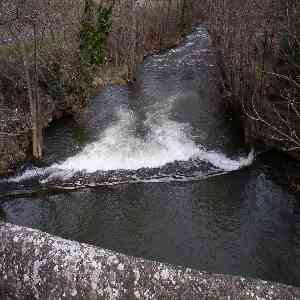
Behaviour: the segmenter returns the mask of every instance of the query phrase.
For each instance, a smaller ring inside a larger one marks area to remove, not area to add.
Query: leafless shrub
[[[0,9],[1,20],[0,27],[1,36],[0,43],[0,92],[7,107],[23,108],[29,110],[31,115],[32,145],[33,143],[32,153],[35,158],[40,158],[42,154],[42,138],[43,118],[42,107],[45,94],[50,92],[43,89],[54,71],[53,67],[57,65],[61,74],[61,80],[64,80],[64,74],[68,74],[68,79],[76,80],[79,75],[78,70],[78,53],[73,50],[78,48],[78,34],[80,10],[80,6],[69,0],[57,1],[35,0],[14,0],[12,1],[2,1]],[[52,77],[57,79],[57,74]]]
[[[116,66],[120,66],[124,65],[128,67],[128,77],[132,80],[137,65],[143,60],[144,56],[172,46],[176,45],[182,35],[185,26],[190,27],[194,19],[196,19],[196,14],[192,14],[192,4],[198,1],[190,0],[146,0],[140,1],[128,0],[124,1],[120,0],[116,0],[114,4],[113,17],[113,23],[112,30],[107,45],[107,63]]]
[[[40,158],[42,154],[42,130],[45,125],[45,107],[50,96],[57,106],[64,102],[67,95],[79,99],[88,96],[82,90],[80,83],[83,76],[80,57],[80,33],[85,1],[65,0],[54,1],[44,0],[2,0],[0,4],[0,102],[2,106],[12,110],[28,112],[33,144],[32,151],[34,158]],[[112,30],[109,36],[106,47],[106,61],[98,70],[99,77],[110,66],[119,66],[127,69],[126,79],[133,79],[136,67],[141,62],[145,55],[153,53],[163,48],[175,45],[179,40],[183,33],[192,23],[196,16],[193,10],[193,5],[198,1],[188,0],[92,0],[98,5],[109,7],[113,7]]]
[[[201,4],[210,31],[216,44],[221,50],[226,76],[225,85],[231,104],[235,106],[238,111],[246,116],[245,121],[250,135],[255,135],[259,138],[265,139],[269,138],[268,142],[288,151],[300,150],[300,141],[298,136],[300,128],[299,110],[300,48],[299,40],[300,36],[300,1],[284,0],[273,0],[259,1],[247,0],[243,1],[237,0],[221,0],[207,1],[201,0]]]

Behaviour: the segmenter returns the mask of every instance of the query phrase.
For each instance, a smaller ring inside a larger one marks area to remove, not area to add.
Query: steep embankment
[[[30,157],[32,157],[30,152],[32,141],[32,133],[30,127],[31,122],[30,119],[30,112],[28,111],[28,107],[20,106],[16,108],[5,106],[0,108],[0,175],[5,175],[13,172],[13,169],[17,163],[25,160]],[[41,108],[40,121],[43,128],[47,127],[54,119],[58,119],[66,115],[69,115],[79,111],[85,103],[84,99],[73,96],[64,97],[60,102],[44,94],[41,98]]]
[[[299,73],[300,67],[299,20],[300,6],[299,1],[265,1],[258,3],[254,1],[225,1],[202,1],[203,8],[211,35],[216,45],[220,50],[224,66],[224,75],[225,79],[224,86],[226,102],[235,110],[244,124],[246,141],[251,144],[258,143],[287,152],[299,158],[300,142],[300,112],[299,100],[300,94]]]
[[[78,31],[80,24],[79,5],[69,5],[65,3],[27,3],[26,7],[17,1],[7,1],[0,4],[0,14],[1,18],[0,29],[0,119],[0,174],[11,172],[18,162],[22,161],[32,156],[32,146],[34,138],[42,145],[42,130],[54,119],[76,111],[86,102],[83,91],[77,84],[80,73],[80,66],[77,52],[78,46]]]

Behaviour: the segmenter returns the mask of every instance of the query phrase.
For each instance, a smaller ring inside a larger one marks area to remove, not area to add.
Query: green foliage
[[[100,5],[96,5],[92,0],[85,0],[85,5],[82,23],[80,33],[80,74],[79,93],[85,97],[88,96],[93,88],[92,84],[94,76],[97,70],[97,67],[103,64],[105,56],[105,46],[107,38],[112,26],[112,7],[107,8]]]
[[[85,0],[85,6],[84,15],[82,25],[80,33],[80,49],[81,61],[82,65],[87,66],[97,66],[101,65],[104,61],[104,50],[107,37],[111,29],[112,23],[111,16],[112,18],[112,7],[107,8],[100,6],[96,7],[92,0]]]

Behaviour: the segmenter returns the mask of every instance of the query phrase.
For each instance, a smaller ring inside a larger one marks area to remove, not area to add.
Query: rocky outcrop
[[[66,240],[50,235],[40,231],[21,227],[6,223],[0,223],[0,299],[44,299],[137,299],[300,299],[300,289],[294,287],[258,280],[244,278],[235,276],[211,274],[132,257],[80,243]]]
[[[20,105],[18,108],[14,108],[3,105],[2,107],[0,104],[0,175],[7,175],[13,172],[14,169],[17,164],[31,157],[31,142],[32,144],[30,120],[29,105]],[[85,104],[85,100],[75,95],[66,96],[59,100],[51,98],[51,97],[41,92],[41,100],[42,106],[40,119],[44,129],[55,119],[58,119],[66,115],[70,115],[80,110]]]

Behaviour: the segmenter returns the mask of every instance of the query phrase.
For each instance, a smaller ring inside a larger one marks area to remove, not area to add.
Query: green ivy
[[[82,65],[97,66],[101,65],[104,61],[104,50],[106,41],[112,25],[111,16],[112,18],[112,7],[107,8],[100,5],[96,7],[92,0],[85,0],[85,6],[83,20],[80,33],[80,47],[81,61]]]
[[[112,24],[112,7],[103,7],[94,3],[93,0],[85,0],[85,5],[80,33],[80,53],[81,75],[81,81],[80,86],[83,92],[89,93],[88,89],[92,88],[92,81],[98,66],[104,63],[105,53],[105,47],[108,35],[111,30]]]

